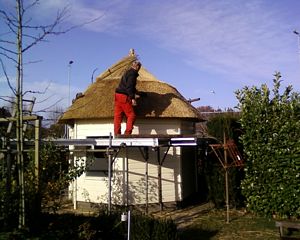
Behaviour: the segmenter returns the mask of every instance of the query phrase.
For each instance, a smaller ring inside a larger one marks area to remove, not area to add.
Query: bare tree
[[[69,11],[67,6],[58,11],[56,15],[50,24],[40,25],[35,23],[31,17],[30,13],[33,8],[38,8],[40,1],[38,0],[15,0],[15,12],[12,13],[7,10],[0,9],[0,19],[5,23],[6,31],[0,33],[0,64],[8,85],[15,97],[16,113],[16,126],[17,148],[17,155],[18,175],[20,187],[19,225],[19,228],[25,228],[25,204],[24,181],[24,161],[23,156],[24,150],[23,115],[24,108],[23,101],[24,95],[29,92],[35,94],[43,94],[43,92],[33,91],[29,91],[23,92],[23,75],[24,65],[23,54],[39,43],[45,41],[49,35],[58,35],[66,33],[71,30],[96,21],[100,19],[102,15],[77,25],[66,28],[59,28],[68,16]],[[15,88],[13,85],[8,73],[7,72],[4,60],[6,60],[14,65],[16,71]],[[1,100],[12,101],[7,96],[7,98],[0,96]]]
[[[56,16],[52,23],[47,25],[38,25],[34,24],[29,14],[33,7],[37,7],[39,0],[28,1],[16,0],[15,13],[12,13],[5,10],[0,10],[0,15],[7,28],[7,32],[1,34],[0,44],[0,61],[2,69],[8,85],[15,97],[16,101],[16,126],[17,148],[17,157],[18,175],[20,187],[19,221],[19,228],[25,228],[25,201],[24,178],[24,161],[23,157],[24,149],[23,122],[23,71],[24,67],[23,54],[40,42],[44,41],[48,35],[57,35],[65,33],[72,29],[70,28],[63,31],[58,29],[59,26],[67,16],[68,11],[67,6],[60,11],[58,11]],[[15,87],[11,84],[11,80],[5,68],[4,59],[14,64],[16,71]]]

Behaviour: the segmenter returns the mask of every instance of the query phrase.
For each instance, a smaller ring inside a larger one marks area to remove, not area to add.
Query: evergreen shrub
[[[273,89],[270,90],[266,84],[256,87],[246,87],[236,92],[241,112],[241,122],[244,133],[242,139],[245,154],[247,155],[247,159],[245,173],[245,178],[242,183],[242,191],[246,198],[248,209],[266,216],[273,216],[285,218],[295,217],[300,218],[300,121],[300,100],[299,93],[292,91],[292,86],[281,89],[280,73],[276,73],[273,82]]]

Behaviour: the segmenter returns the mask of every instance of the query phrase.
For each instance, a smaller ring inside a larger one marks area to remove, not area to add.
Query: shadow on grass
[[[187,228],[181,231],[179,235],[179,239],[182,240],[209,240],[213,238],[218,232],[218,230],[207,230],[196,228],[190,227],[192,228]]]

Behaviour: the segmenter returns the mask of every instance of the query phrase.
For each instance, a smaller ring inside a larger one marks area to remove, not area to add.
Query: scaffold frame
[[[111,212],[111,197],[112,199],[111,182],[112,178],[111,173],[112,164],[116,158],[121,148],[138,148],[145,162],[145,195],[145,212],[148,213],[148,170],[149,148],[153,149],[157,152],[158,174],[158,193],[160,210],[163,210],[162,193],[162,182],[161,169],[170,147],[195,147],[195,152],[198,144],[204,138],[195,135],[191,136],[187,136],[161,135],[157,136],[153,135],[145,136],[135,136],[137,135],[122,136],[113,138],[111,134],[110,134],[109,138],[105,137],[104,138],[86,139],[58,139],[53,141],[56,145],[69,146],[69,152],[76,151],[76,147],[82,146],[91,147],[88,151],[98,150],[93,147],[98,146],[106,147],[108,158],[108,211]],[[166,148],[166,150],[162,157],[160,155],[160,148]],[[128,177],[126,172],[127,179],[125,179],[126,183],[126,191],[128,191]],[[128,192],[126,195],[126,204],[128,204]],[[128,163],[127,149],[126,151],[126,162]],[[126,170],[128,173],[128,165]],[[70,146],[74,146],[71,149]],[[75,209],[76,204],[74,204]]]

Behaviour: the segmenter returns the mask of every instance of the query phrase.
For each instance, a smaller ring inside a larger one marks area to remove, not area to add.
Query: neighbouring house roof
[[[94,119],[113,118],[114,114],[114,92],[123,74],[137,58],[133,53],[129,56],[125,57],[98,76],[95,82],[90,85],[83,94],[78,94],[76,99],[59,120],[60,123],[66,123],[81,119]],[[139,91],[146,92],[146,96],[142,97],[137,100],[137,106],[135,110],[138,118],[177,118],[195,121],[201,121],[202,119],[198,110],[191,105],[174,87],[157,79],[142,66],[139,72],[139,75],[137,83],[137,90]]]

